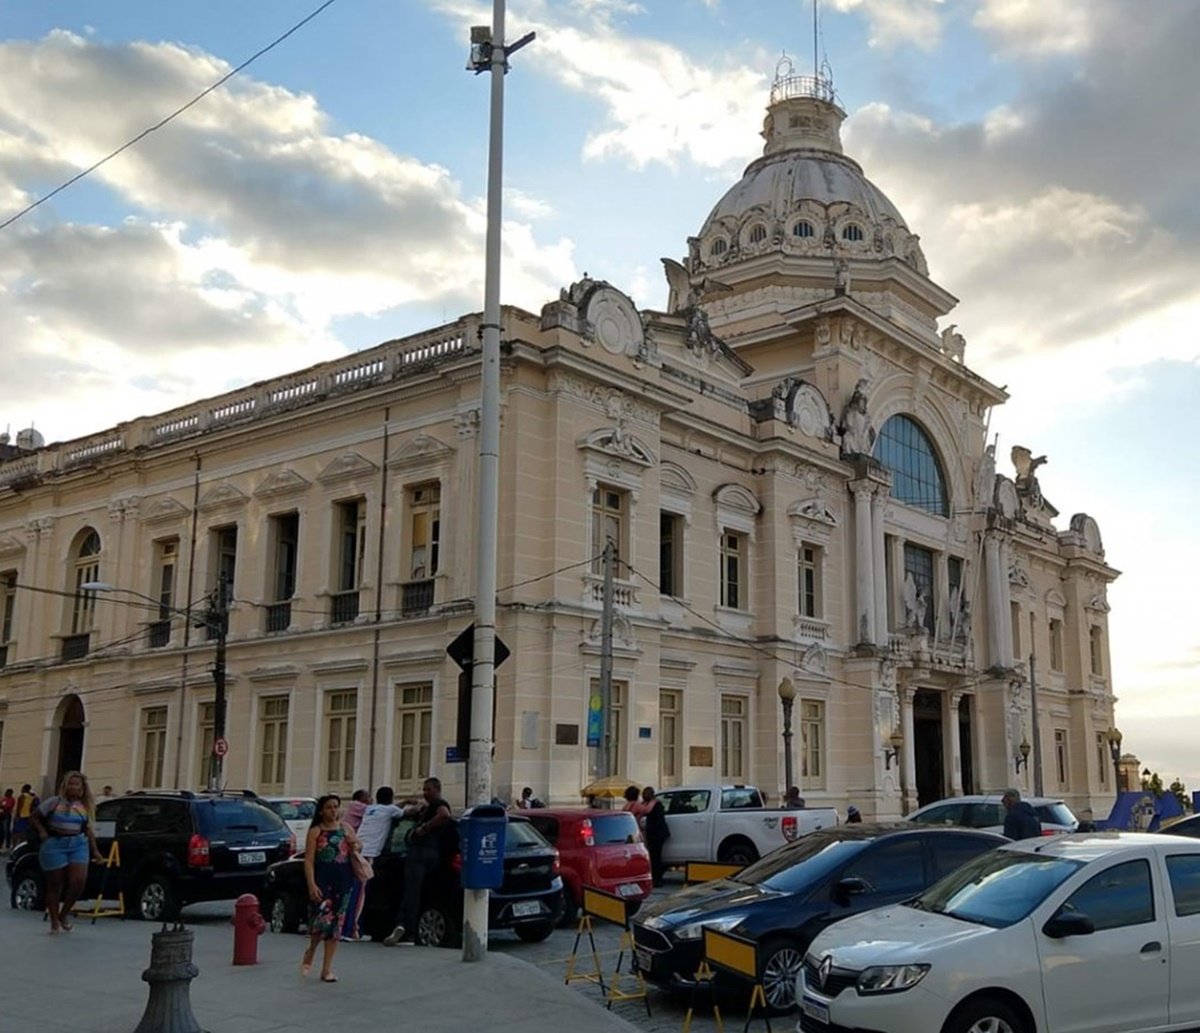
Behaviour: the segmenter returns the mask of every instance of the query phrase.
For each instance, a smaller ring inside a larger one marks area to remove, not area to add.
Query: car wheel
[[[416,937],[418,943],[424,946],[455,948],[461,945],[461,934],[455,921],[442,907],[432,905],[425,908],[419,916]]]
[[[760,949],[762,960],[761,983],[769,1011],[776,1015],[788,1013],[796,1007],[795,986],[803,964],[804,951],[793,941],[785,939],[775,939],[765,942]]]
[[[29,911],[39,911],[44,909],[44,889],[42,877],[36,872],[28,870],[18,876],[12,887],[10,900],[11,908]]]
[[[573,925],[578,921],[580,906],[578,901],[570,888],[564,885],[562,892],[563,908],[563,915],[559,922],[559,926],[568,927]]]
[[[744,866],[748,866],[759,859],[758,853],[753,844],[743,840],[736,840],[722,845],[718,853],[718,861],[721,863]]]
[[[269,928],[273,933],[292,934],[299,932],[303,910],[302,903],[292,894],[284,892],[274,897],[268,904]]]
[[[179,905],[176,894],[167,877],[160,875],[152,875],[145,879],[138,890],[136,898],[136,914],[143,920],[153,922],[165,922],[174,919],[178,915]]]
[[[555,925],[551,922],[543,922],[516,926],[514,930],[519,938],[525,943],[540,943],[549,937],[553,931]]]
[[[968,1001],[953,1012],[943,1028],[943,1033],[1026,1033],[1026,1025],[1010,1006],[999,1000],[984,997]]]

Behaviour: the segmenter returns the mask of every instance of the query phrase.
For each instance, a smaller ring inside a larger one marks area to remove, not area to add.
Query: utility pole
[[[491,72],[484,314],[482,326],[481,399],[477,528],[476,613],[472,671],[472,701],[470,721],[470,749],[467,768],[467,798],[472,805],[488,804],[493,796],[492,737],[495,655],[496,575],[500,422],[500,287],[503,166],[503,103],[507,56],[532,39],[532,34],[505,48],[505,0],[493,0],[493,27],[476,26],[471,29],[471,54],[467,69],[476,73]],[[480,961],[487,956],[489,890],[464,889],[463,934],[463,961]]]
[[[1040,797],[1044,795],[1044,788],[1042,754],[1035,668],[1035,654],[1031,649],[1029,664],[1033,741],[1034,782],[1034,795]]]
[[[613,743],[611,714],[612,700],[612,653],[613,587],[615,546],[610,537],[606,541],[602,554],[603,580],[601,630],[600,675],[601,718],[602,726],[600,755],[596,774],[600,778],[617,773],[614,769],[612,750]]]
[[[216,648],[213,667],[213,675],[215,691],[213,741],[211,745],[209,791],[219,792],[223,785],[223,765],[225,745],[227,700],[226,695],[226,641],[228,626],[228,582],[226,573],[222,571],[219,575],[215,595],[215,603],[206,616],[206,622],[216,633]]]

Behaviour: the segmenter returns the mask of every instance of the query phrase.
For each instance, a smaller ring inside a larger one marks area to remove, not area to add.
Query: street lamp
[[[220,572],[215,596],[210,598],[209,608],[201,615],[201,624],[215,632],[216,646],[213,667],[213,675],[215,691],[213,739],[209,770],[208,790],[219,791],[223,783],[223,759],[225,750],[226,714],[226,641],[228,626],[228,580],[225,572]],[[191,610],[173,607],[136,590],[115,586],[99,580],[80,584],[80,590],[95,592],[122,592],[144,599],[158,607],[161,620],[163,613],[179,614],[190,620],[192,616]]]
[[[1029,756],[1032,748],[1027,738],[1024,738],[1018,747],[1018,754],[1014,757],[1016,773],[1020,773],[1022,769],[1027,767]]]
[[[1114,727],[1106,734],[1114,769],[1114,787],[1115,793],[1118,797],[1122,791],[1120,773],[1121,746],[1123,737],[1119,729]]]
[[[779,684],[777,690],[783,713],[783,727],[785,778],[785,795],[791,788],[793,784],[792,725],[792,715],[796,690],[792,680],[785,676]]]
[[[884,744],[883,754],[885,759],[885,770],[889,770],[893,760],[897,761],[897,767],[899,767],[898,760],[898,755],[903,745],[904,740],[901,732],[898,729],[893,732],[889,738]]]

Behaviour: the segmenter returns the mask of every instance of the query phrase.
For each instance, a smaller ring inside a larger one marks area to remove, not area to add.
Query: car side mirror
[[[1047,936],[1054,939],[1061,939],[1071,936],[1088,935],[1095,932],[1094,922],[1090,917],[1081,912],[1064,912],[1060,911],[1048,920],[1043,929],[1043,933]]]
[[[855,877],[847,877],[841,879],[835,884],[834,895],[837,902],[843,905],[847,905],[852,897],[869,892],[871,887],[865,880]]]

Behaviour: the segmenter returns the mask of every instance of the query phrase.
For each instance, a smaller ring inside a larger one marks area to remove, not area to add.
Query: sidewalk
[[[386,948],[370,942],[341,944],[334,962],[339,983],[321,984],[315,974],[302,980],[298,965],[306,940],[302,936],[264,934],[259,941],[259,965],[232,967],[232,927],[225,921],[207,917],[186,925],[196,933],[193,960],[201,971],[189,989],[193,1011],[202,1028],[210,1033],[346,1033],[404,1028],[425,1033],[461,1033],[472,1030],[511,1033],[629,1033],[636,1028],[562,984],[561,980],[510,954],[491,953],[484,962],[464,964],[458,951],[411,947]],[[151,934],[160,927],[133,920],[99,919],[94,926],[81,917],[70,934],[49,936],[40,915],[13,911],[0,900],[0,968],[9,991],[3,995],[0,1029],[59,1033],[132,1033],[143,1014],[149,991],[140,975],[149,963]]]

